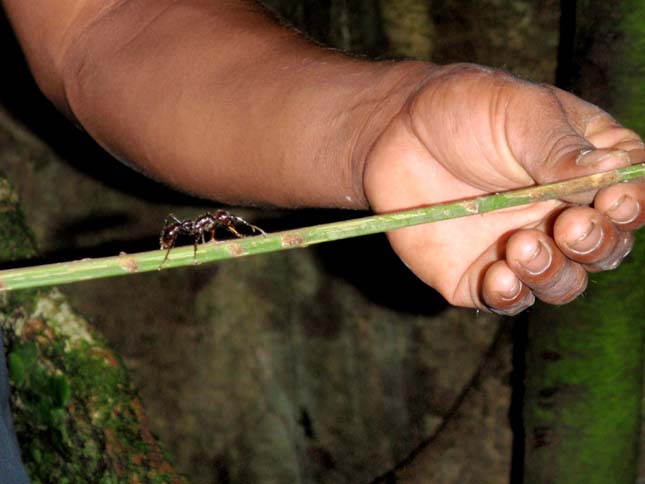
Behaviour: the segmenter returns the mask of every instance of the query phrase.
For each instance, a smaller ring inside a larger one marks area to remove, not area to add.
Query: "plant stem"
[[[645,178],[645,163],[559,182],[464,200],[308,227],[263,235],[200,245],[195,258],[193,245],[173,248],[163,268],[177,267],[281,250],[306,247],[313,244],[390,231],[404,227],[486,213],[498,210],[547,200],[563,198],[570,195],[599,189],[617,183]],[[46,286],[158,270],[165,256],[165,249],[133,254],[122,253],[118,256],[41,265],[0,271],[0,291]]]

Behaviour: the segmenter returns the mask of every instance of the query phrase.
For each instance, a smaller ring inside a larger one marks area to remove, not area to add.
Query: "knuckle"
[[[580,265],[570,262],[564,266],[562,270],[534,289],[537,297],[543,301],[552,304],[558,305],[565,304],[572,301],[586,290],[588,279],[586,272]]]
[[[613,250],[609,256],[604,259],[589,266],[588,270],[593,272],[612,270],[616,269],[631,252],[634,245],[634,238],[633,234],[629,232],[626,232],[621,234],[621,235],[617,241]]]

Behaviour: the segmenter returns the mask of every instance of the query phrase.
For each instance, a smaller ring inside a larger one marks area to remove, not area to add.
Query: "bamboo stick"
[[[164,269],[295,248],[301,248],[320,243],[395,230],[404,227],[486,213],[536,202],[563,198],[570,195],[599,189],[617,183],[631,181],[645,178],[645,162],[623,168],[558,182],[452,202],[378,215],[243,238],[200,245],[195,258],[193,245],[174,248],[164,265]],[[165,249],[131,254],[122,253],[117,256],[18,268],[0,271],[0,291],[65,284],[75,282],[158,270],[165,256]]]

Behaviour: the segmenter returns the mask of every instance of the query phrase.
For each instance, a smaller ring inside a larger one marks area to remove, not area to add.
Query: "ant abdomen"
[[[237,237],[245,237],[236,229],[235,224],[240,224],[249,228],[254,232],[258,232],[265,236],[267,234],[263,230],[239,217],[235,216],[224,210],[217,210],[214,214],[206,213],[193,219],[180,220],[171,213],[166,219],[160,237],[160,248],[167,250],[165,257],[159,267],[160,270],[168,258],[170,251],[174,248],[179,237],[184,236],[192,237],[194,245],[194,256],[196,260],[197,246],[199,242],[205,243],[205,236],[208,232],[210,236],[210,240],[215,240],[215,233],[217,228],[223,228]]]

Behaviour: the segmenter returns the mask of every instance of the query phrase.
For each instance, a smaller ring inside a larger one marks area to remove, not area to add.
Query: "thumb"
[[[608,147],[597,148],[584,134],[587,130],[588,120],[593,120],[594,124],[602,117],[615,123],[612,118],[598,107],[576,98],[579,104],[572,107],[571,102],[563,104],[550,88],[538,88],[530,99],[525,99],[524,119],[519,124],[510,123],[509,126],[516,126],[520,129],[511,129],[509,133],[511,147],[519,161],[535,181],[541,184],[582,176],[627,166],[631,164],[630,156],[625,150]],[[595,191],[565,197],[566,201],[573,203],[590,204],[595,196]]]
[[[537,168],[534,175],[534,179],[541,184],[563,180],[611,170],[630,165],[631,161],[628,152],[619,149],[586,147],[581,144],[579,148],[572,147],[571,151],[566,151],[559,156],[547,161]],[[567,202],[587,205],[591,204],[598,190],[587,191],[562,198]]]

